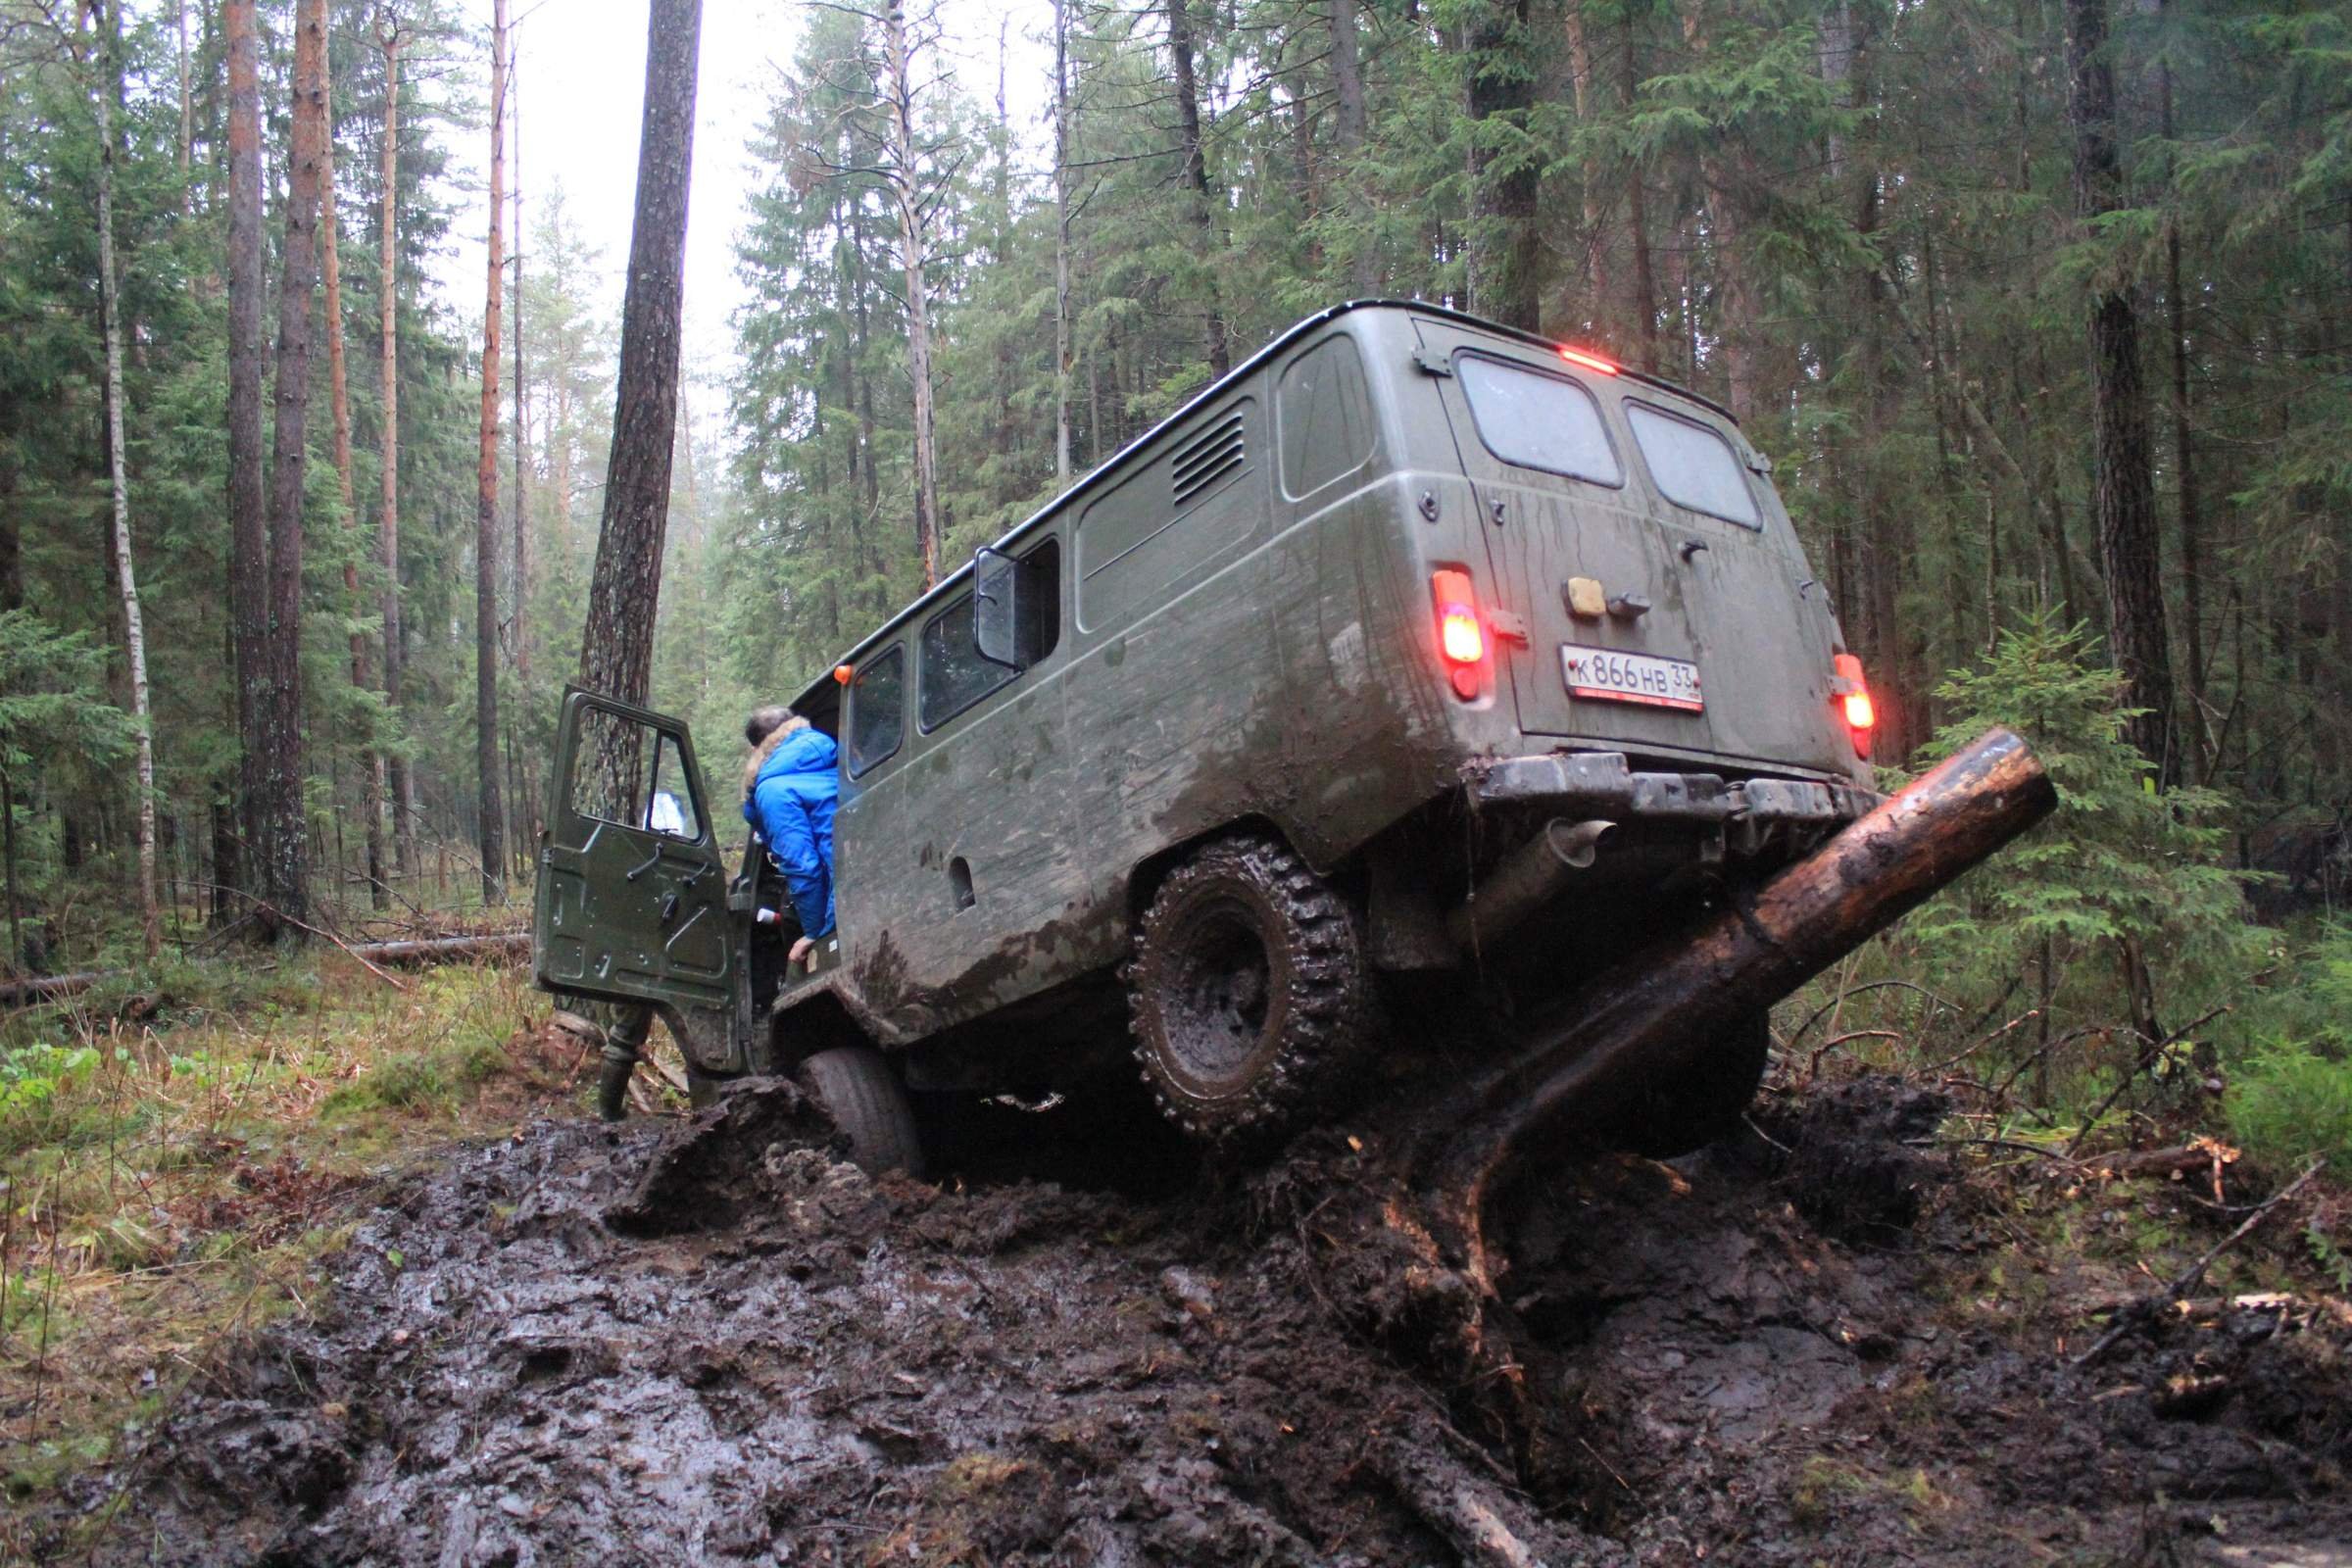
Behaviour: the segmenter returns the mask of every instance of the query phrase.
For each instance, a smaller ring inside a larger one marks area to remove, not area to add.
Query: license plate
[[[1565,681],[1571,697],[1631,703],[1690,711],[1704,710],[1697,667],[1690,662],[1576,645],[1561,645],[1561,657]]]

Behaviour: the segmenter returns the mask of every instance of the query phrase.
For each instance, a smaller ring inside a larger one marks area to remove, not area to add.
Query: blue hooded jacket
[[[836,742],[814,727],[801,727],[780,736],[760,757],[744,804],[745,820],[758,827],[785,878],[804,934],[815,939],[833,930],[833,824],[839,786]]]

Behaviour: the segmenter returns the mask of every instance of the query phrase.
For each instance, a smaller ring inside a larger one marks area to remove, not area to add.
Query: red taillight
[[[1835,655],[1835,666],[1838,681],[1838,697],[1844,721],[1850,732],[1858,755],[1865,759],[1869,758],[1871,733],[1875,726],[1875,706],[1864,676],[1863,666],[1858,657],[1848,654]]]
[[[1431,580],[1440,650],[1455,692],[1465,698],[1476,697],[1479,687],[1478,667],[1485,658],[1485,632],[1468,573],[1455,567],[1434,570]]]
[[[1620,366],[1594,355],[1569,347],[1561,346],[1558,351],[1564,359],[1579,366],[1604,375],[1614,376],[1620,372]]]

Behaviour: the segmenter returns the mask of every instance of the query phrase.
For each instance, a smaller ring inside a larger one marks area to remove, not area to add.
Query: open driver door
[[[688,729],[684,722],[585,691],[567,688],[561,711],[546,828],[541,845],[533,922],[534,980],[548,990],[618,1002],[637,1002],[722,1020],[732,1011],[739,956],[726,900],[726,876]]]

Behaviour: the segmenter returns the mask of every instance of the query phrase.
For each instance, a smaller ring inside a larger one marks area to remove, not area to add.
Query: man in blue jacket
[[[833,822],[838,793],[838,752],[834,740],[783,707],[769,706],[755,710],[746,723],[746,740],[753,749],[744,770],[744,818],[760,831],[769,853],[783,873],[802,931],[789,953],[790,961],[799,963],[833,927]]]

